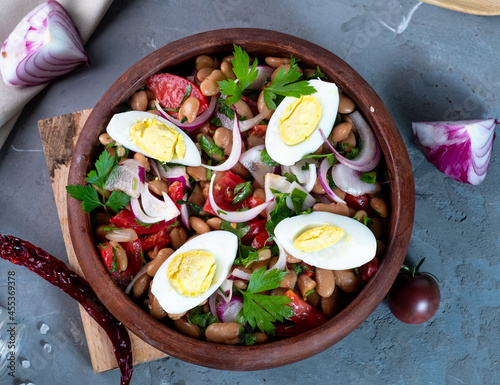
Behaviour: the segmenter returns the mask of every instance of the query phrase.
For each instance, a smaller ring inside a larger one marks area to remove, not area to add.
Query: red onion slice
[[[440,171],[457,181],[474,185],[480,184],[484,179],[490,162],[492,147],[495,136],[495,128],[498,123],[495,119],[449,122],[413,122],[413,131],[426,158]]]
[[[273,269],[284,270],[285,270],[286,266],[286,262],[287,262],[286,258],[286,254],[284,249],[282,245],[280,244],[276,238],[275,236],[273,239],[274,241],[277,245],[279,249],[279,256],[278,260],[274,266],[273,265]]]
[[[217,317],[217,310],[216,312],[217,306],[217,297],[219,296],[219,292],[217,289],[209,298],[208,302],[211,314],[213,315],[211,316]]]
[[[260,145],[249,149],[242,154],[241,155],[239,161],[251,174],[260,186],[264,186],[265,180],[265,175],[268,173],[273,173],[275,168],[266,164],[261,161],[261,155],[264,145]]]
[[[89,62],[77,30],[67,12],[58,2],[50,0],[38,6],[22,19],[3,44],[0,56],[0,66],[4,82],[9,85],[27,87],[41,84],[60,76],[82,65]]]
[[[106,180],[105,189],[109,191],[119,190],[124,192],[131,197],[138,198],[141,194],[145,186],[143,182],[145,173],[144,167],[139,162],[134,159],[127,159],[114,168],[113,169]]]
[[[317,175],[316,170],[316,164],[314,160],[310,159],[303,159],[291,166],[281,166],[281,172],[283,176],[287,172],[288,172],[296,176],[298,181],[304,188],[308,193],[313,189],[316,179]],[[302,169],[307,165],[309,166],[305,169]]]
[[[217,316],[221,322],[227,323],[228,322],[237,322],[238,315],[243,306],[243,298],[238,295],[234,295],[229,302],[224,301],[220,301],[217,306],[216,311]]]
[[[138,198],[131,197],[130,204],[131,210],[134,215],[140,222],[145,223],[154,223],[159,222],[163,220],[163,218],[159,217],[151,217],[144,213],[140,205]]]
[[[189,217],[190,217],[189,213],[189,209],[187,204],[183,204],[181,205],[180,206],[180,211],[181,219],[185,227],[189,230],[191,229],[189,221]],[[188,197],[188,193],[184,194],[183,199],[185,201],[187,201]]]
[[[218,206],[214,199],[213,190],[213,186],[215,178],[215,174],[213,174],[211,180],[209,188],[209,201],[212,209],[216,214],[220,218],[233,223],[240,223],[249,221],[255,218],[273,202],[274,198],[250,209],[245,211],[237,211],[227,212]]]
[[[381,158],[381,150],[378,141],[371,128],[359,112],[355,111],[349,115],[351,118],[359,133],[361,141],[361,152],[355,159],[351,160],[348,159],[343,156],[333,147],[328,139],[320,129],[320,132],[325,142],[333,153],[334,153],[339,162],[355,170],[364,172],[373,170],[378,164]]]
[[[328,181],[327,177],[327,173],[331,166],[331,164],[327,158],[325,158],[321,163],[319,168],[318,177],[321,185],[325,191],[327,195],[331,197],[335,202],[340,203],[344,203],[345,205],[345,201],[336,195],[334,191],[331,188]]]
[[[189,132],[195,129],[200,127],[208,121],[213,114],[215,110],[217,103],[217,97],[212,95],[208,108],[203,113],[196,117],[194,121],[190,123],[182,123],[177,119],[171,116],[164,111],[157,99],[155,101],[155,105],[161,116],[169,121],[178,127],[188,131]]]
[[[191,189],[191,185],[189,181],[189,177],[187,174],[185,166],[177,166],[171,167],[167,165],[164,167],[161,163],[154,166],[156,170],[155,173],[158,173],[162,180],[163,179],[168,180],[169,183],[174,183],[172,182],[178,181],[182,184],[184,189]]]
[[[238,279],[246,281],[249,281],[252,275],[243,271],[238,268],[235,268],[231,273],[230,277],[228,278],[233,280]]]
[[[360,180],[361,172],[353,169],[341,163],[336,163],[332,168],[332,174],[333,180],[338,187],[342,190],[351,195],[355,196],[359,196],[365,194],[373,194],[380,191],[380,185],[377,183],[366,183]]]
[[[208,169],[215,171],[226,171],[232,169],[237,163],[240,157],[242,150],[242,139],[240,130],[239,125],[239,120],[236,113],[235,115],[234,126],[233,125],[232,146],[231,153],[225,162],[216,166],[211,166],[204,164],[201,165]]]
[[[262,65],[257,65],[256,68],[258,72],[256,79],[246,88],[249,90],[257,90],[261,91],[265,84],[266,84],[270,81],[272,73],[274,72],[274,68],[268,66]],[[249,71],[251,68],[253,67],[249,67]]]
[[[286,198],[286,203],[289,209],[294,210],[295,210],[291,197],[292,194],[295,189],[297,189],[307,194],[303,204],[301,210],[302,211],[306,210],[311,207],[316,203],[316,199],[311,196],[301,185],[294,181],[290,185],[287,191],[289,194]]]
[[[151,262],[148,262],[142,267],[132,280],[127,287],[124,292],[128,295],[133,287],[136,281],[144,275],[146,274],[147,270],[147,268]]]

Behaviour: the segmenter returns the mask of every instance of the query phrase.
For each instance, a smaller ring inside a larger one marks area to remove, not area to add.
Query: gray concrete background
[[[428,384],[499,384],[500,339],[499,205],[500,141],[495,142],[489,172],[480,186],[463,185],[443,175],[427,162],[412,139],[411,121],[499,117],[500,17],[477,17],[422,4],[408,17],[417,2],[400,0],[276,1],[219,0],[209,1],[116,0],[86,46],[93,67],[75,71],[52,83],[28,105],[0,153],[0,232],[29,240],[67,263],[67,259],[37,124],[38,120],[93,107],[100,97],[119,75],[144,56],[167,43],[198,32],[227,27],[255,27],[271,29],[294,35],[324,47],[350,63],[376,90],[393,115],[407,146],[415,173],[416,201],[415,224],[407,259],[414,263],[426,256],[425,269],[439,277],[442,297],[440,308],[432,321],[412,327],[393,318],[385,300],[358,329],[335,346],[305,361],[277,369],[251,372],[229,372],[206,369],[171,358],[137,366],[131,384],[263,384],[336,383],[417,385]],[[28,337],[21,356],[32,363],[27,369],[18,362],[15,379],[1,379],[0,384],[17,385],[31,381],[35,384],[119,384],[119,373],[115,371],[99,375],[93,373],[76,302],[25,269],[0,261],[0,305],[6,305],[7,271],[15,271],[17,279],[17,318],[27,324]],[[44,322],[51,330],[43,336],[38,329]],[[47,341],[54,347],[50,354],[42,349]]]

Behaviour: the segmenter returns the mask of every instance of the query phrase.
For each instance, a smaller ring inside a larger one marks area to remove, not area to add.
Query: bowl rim
[[[388,222],[386,247],[377,272],[346,308],[324,324],[309,331],[286,339],[253,346],[225,345],[193,339],[172,329],[150,316],[136,304],[114,283],[97,253],[93,239],[89,214],[84,213],[78,201],[68,196],[67,210],[70,233],[75,253],[84,274],[104,306],[134,334],[156,348],[178,359],[205,367],[228,370],[260,370],[283,366],[312,356],[334,345],[362,324],[382,301],[400,270],[409,245],[413,225],[415,198],[413,173],[408,153],[398,129],[385,105],[368,83],[350,66],[330,51],[300,38],[276,31],[251,28],[230,28],[203,32],[174,41],[153,52],[137,62],[115,81],[98,102],[85,124],[76,145],[70,167],[68,184],[83,184],[87,173],[93,165],[98,147],[98,137],[120,105],[145,83],[148,77],[166,68],[176,67],[200,54],[214,54],[231,52],[234,43],[250,53],[263,53],[258,56],[287,56],[292,55],[308,65],[318,65],[324,74],[354,101],[358,109],[373,128],[381,146],[391,182],[390,197],[391,217]]]

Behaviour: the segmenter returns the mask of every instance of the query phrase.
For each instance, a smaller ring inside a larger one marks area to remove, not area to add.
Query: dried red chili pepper
[[[69,295],[80,303],[94,320],[103,328],[113,344],[114,353],[121,372],[121,385],[129,385],[133,371],[133,366],[131,344],[127,329],[103,306],[86,280],[69,269],[64,263],[43,250],[28,242],[12,236],[0,234],[0,258],[25,267],[34,272]]]

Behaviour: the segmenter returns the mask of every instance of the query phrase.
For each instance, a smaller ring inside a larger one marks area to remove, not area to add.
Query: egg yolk
[[[177,159],[183,159],[186,151],[186,144],[183,137],[173,128],[155,119],[149,118],[137,122],[131,127],[129,132],[132,142],[138,146],[139,148],[150,156],[162,162],[170,162],[174,157]]]
[[[308,138],[316,128],[321,117],[322,111],[321,106],[315,96],[311,95],[307,95],[299,98],[288,105],[282,115],[279,122],[279,134],[283,142],[287,145],[294,145],[302,142]]]
[[[297,249],[306,252],[318,251],[328,247],[338,242],[344,233],[343,229],[332,225],[326,225],[313,228],[305,231],[296,238],[293,245]]]
[[[214,257],[212,253],[202,250],[192,250],[176,255],[171,261],[167,270],[167,275],[171,284],[178,293],[186,297],[195,297],[200,295],[207,291],[211,284],[215,273],[216,267],[214,263]]]

